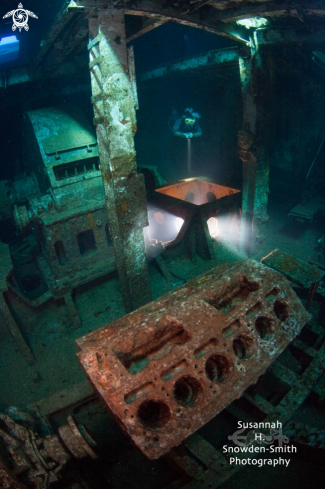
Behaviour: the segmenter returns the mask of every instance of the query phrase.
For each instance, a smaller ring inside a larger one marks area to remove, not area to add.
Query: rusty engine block
[[[104,401],[110,412],[138,447],[151,459],[158,458],[206,423],[235,399],[240,397],[245,389],[256,380],[299,332],[310,317],[283,275],[253,260],[247,260],[237,264],[214,269],[174,291],[122,318],[77,340],[79,350],[78,357],[88,377]]]

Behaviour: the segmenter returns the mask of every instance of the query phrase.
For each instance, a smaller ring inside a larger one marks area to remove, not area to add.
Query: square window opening
[[[96,250],[97,249],[94,235],[93,230],[89,229],[89,230],[79,233],[77,236],[78,243],[81,256],[83,256],[92,252]]]

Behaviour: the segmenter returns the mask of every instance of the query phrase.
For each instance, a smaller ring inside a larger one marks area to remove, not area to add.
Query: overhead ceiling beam
[[[137,32],[129,36],[126,40],[127,43],[156,28],[165,23],[163,20],[158,20],[154,18],[144,18],[143,16],[142,26]]]
[[[227,64],[238,62],[239,56],[237,47],[234,48],[222,49],[206,52],[205,54],[192,56],[171,64],[160,67],[146,72],[140,75],[140,81],[145,81],[164,76],[174,73],[206,67],[214,65]]]
[[[137,10],[144,10],[145,2],[149,6],[147,12],[151,12],[154,10],[158,13],[168,15],[178,14],[183,15],[191,14],[204,7],[204,11],[210,18],[210,9],[214,10],[213,17],[213,21],[230,22],[245,18],[264,15],[270,17],[275,17],[287,15],[295,15],[295,12],[300,11],[305,15],[325,16],[325,6],[323,0],[298,0],[290,1],[260,0],[256,2],[248,3],[247,0],[226,1],[214,0],[200,0],[194,3],[188,2],[188,8],[186,4],[179,7],[171,5],[166,5],[166,1],[160,0],[137,1],[136,4],[132,5],[127,0],[74,0],[76,5],[88,7],[102,7],[113,6],[117,4],[121,7]],[[202,21],[204,20],[202,15]]]
[[[267,1],[248,4],[245,2],[243,6],[239,3],[234,6],[228,8],[220,9],[220,5],[211,0],[208,5],[214,5],[217,12],[216,19],[227,23],[246,18],[258,16],[272,17],[291,16],[307,15],[324,16],[325,14],[325,3],[315,0],[297,0],[293,2],[283,1]]]
[[[85,11],[84,7],[79,6],[72,0],[68,6],[58,15],[54,22],[40,51],[36,57],[34,63],[36,67],[40,64],[43,59],[47,54],[54,42],[59,36],[68,24],[77,14]]]
[[[174,8],[168,7],[164,8],[161,4],[156,1],[144,0],[139,0],[133,8],[127,7],[125,13],[129,15],[137,15],[147,17],[151,17],[165,22],[172,21],[192,27],[199,28],[212,33],[230,38],[237,41],[245,43],[246,29],[239,26],[226,24],[215,19],[215,14],[217,11],[211,7],[205,7],[209,10],[208,15],[201,15],[202,10],[197,12],[184,14]]]
[[[50,74],[55,72],[62,64],[67,57],[74,52],[80,43],[84,42],[86,47],[86,42],[89,37],[88,23],[85,23],[85,19],[79,17],[70,28],[65,30],[60,38],[55,41],[48,53],[42,64],[42,76],[48,77]]]
[[[173,6],[166,6],[165,2],[161,0],[137,0],[136,4],[132,5],[128,2],[124,1],[119,3],[118,7],[126,9],[123,11],[129,15],[136,15],[154,18],[163,22],[174,21],[182,24],[201,29],[245,43],[247,41],[243,37],[246,29],[239,26],[226,24],[218,19],[219,11],[214,8],[207,5],[204,6],[204,13],[202,9],[192,12],[184,13],[181,8]],[[114,5],[117,1],[109,0],[96,0],[96,7],[106,7]],[[90,8],[94,7],[94,0],[75,0],[75,4]]]
[[[286,28],[284,29],[268,29],[257,31],[257,37],[258,43],[262,45],[281,44],[291,44],[289,43],[301,44],[312,43],[318,45],[325,45],[325,29],[318,29],[312,32],[308,32],[299,35],[294,29],[290,28]]]
[[[274,18],[290,15],[297,17],[303,21],[306,15],[325,17],[325,5],[323,1],[315,0],[296,0],[292,3],[283,1],[266,0],[247,4],[247,2],[231,2],[210,0],[207,4],[206,0],[200,0],[191,6],[188,1],[189,9],[185,14],[184,7],[169,6],[162,0],[137,0],[136,4],[132,5],[125,0],[121,0],[117,8],[124,8],[124,14],[143,17],[142,26],[135,32],[131,31],[127,41],[128,42],[168,21],[172,21],[193,27],[200,28],[206,31],[230,38],[245,44],[248,40],[248,34],[246,29],[235,24],[235,20],[258,15]],[[69,27],[79,23],[80,12],[85,12],[86,16],[98,15],[95,10],[99,7],[105,7],[115,5],[118,0],[71,0],[70,4],[60,14],[54,23],[46,40],[35,61],[36,68],[42,64],[50,69],[50,65],[52,61],[56,68],[77,46],[88,35],[84,29],[63,46],[61,53],[57,52],[55,45],[57,40],[66,38],[66,32]],[[277,34],[273,31],[266,30],[259,33],[259,41],[262,45],[277,42],[296,42],[304,41],[305,39],[296,35],[290,31],[287,36],[283,36],[280,30]],[[310,36],[305,36],[306,41],[310,41]]]
[[[201,8],[205,5],[211,2],[208,1],[210,0],[200,0],[194,3],[193,4],[189,10],[189,13],[192,13],[197,10]]]
[[[219,21],[226,23],[236,22],[238,20],[259,16],[266,17],[282,17],[288,14],[288,6],[282,2],[275,4],[267,2],[267,4],[263,3],[247,5],[245,5],[237,9],[221,10],[217,11],[216,17],[217,17]]]

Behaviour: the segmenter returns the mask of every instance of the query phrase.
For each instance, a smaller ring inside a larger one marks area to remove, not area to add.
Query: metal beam
[[[268,176],[269,172],[265,144],[266,144],[267,120],[262,103],[266,105],[269,92],[265,73],[269,70],[264,66],[265,62],[258,51],[248,59],[240,58],[239,67],[243,104],[243,128],[238,135],[238,143],[241,149],[239,153],[243,163],[242,215],[240,234],[240,249],[250,255],[255,252],[261,232],[261,226],[268,218],[267,207],[269,187]],[[255,93],[259,93],[258,98]]]
[[[33,81],[33,79],[26,67],[21,67],[17,68],[7,68],[0,71],[0,87],[5,89],[9,86],[28,82]]]
[[[48,35],[46,40],[36,58],[34,63],[37,68],[48,52],[52,46],[54,42],[62,32],[67,25],[73,18],[73,17],[77,16],[79,11],[84,11],[84,9],[81,10],[75,3],[73,0],[70,4],[73,3],[77,8],[72,9],[70,5],[62,12],[58,15],[53,24]]]
[[[152,17],[163,22],[173,21],[189,26],[203,29],[210,32],[244,42],[243,36],[246,29],[239,26],[226,24],[220,21],[218,17],[220,11],[207,5],[204,5],[205,16],[202,15],[202,9],[198,12],[194,11],[191,13],[182,11],[182,9],[175,6],[166,6],[164,2],[160,0],[138,0],[136,5],[130,6],[128,2],[125,5],[125,9],[124,13],[130,15],[137,15],[145,17]],[[94,0],[76,0],[75,4],[89,8],[95,7],[114,8],[116,2],[109,0],[97,0],[97,5]]]
[[[84,42],[86,51],[86,39],[88,39],[89,34],[88,25],[83,25],[79,22],[76,23],[70,29],[65,31],[65,32],[58,43],[57,41],[49,51],[42,65],[42,77],[47,78],[54,74],[57,69],[61,67],[68,56],[72,54],[81,43]]]
[[[227,24],[218,20],[218,12],[212,7],[206,6],[207,12],[203,17],[200,12],[188,13],[183,13],[172,7],[164,7],[160,2],[148,0],[139,0],[135,6],[131,8],[128,6],[124,13],[131,15],[137,15],[147,17],[151,17],[165,22],[172,21],[195,28],[200,28],[208,32],[227,37],[240,42],[246,43],[245,37],[247,30],[239,26]]]
[[[211,1],[202,0],[193,4],[187,9],[186,5],[179,6],[175,5],[166,6],[165,2],[158,0],[139,0],[136,6],[127,6],[131,10],[143,10],[147,12],[156,12],[160,14],[181,16],[184,18],[187,16],[189,21],[191,17],[194,22],[197,22],[197,16],[192,14],[199,9],[203,9],[214,22],[234,22],[239,19],[257,16],[277,17],[282,16],[302,16],[306,15],[325,16],[325,7],[323,2],[319,0],[295,0],[295,2],[262,0],[252,3],[248,3],[244,0],[237,0],[235,4],[231,1],[209,0]],[[113,6],[117,4],[116,0],[97,0],[97,5],[95,0],[75,0],[77,5],[88,7],[102,6],[104,7]],[[204,25],[203,19],[201,19],[202,25]]]
[[[167,75],[173,73],[220,64],[225,64],[237,62],[239,58],[238,50],[236,46],[235,48],[223,49],[213,51],[200,55],[189,57],[178,62],[160,67],[146,72],[140,75],[140,81],[145,81]]]
[[[291,3],[284,1],[270,1],[266,0],[248,4],[247,2],[236,2],[237,8],[234,6],[233,2],[227,2],[228,6],[224,1],[222,6],[218,1],[210,0],[209,5],[213,6],[214,4],[218,13],[216,16],[220,21],[227,22],[234,22],[240,19],[253,17],[257,16],[270,17],[292,16],[297,17],[308,15],[323,16],[325,15],[325,9],[324,2],[317,0],[297,0]]]
[[[142,27],[135,33],[129,36],[126,40],[127,44],[128,43],[146,33],[165,23],[165,22],[161,20],[157,20],[154,18],[145,18],[143,17],[142,23]]]
[[[294,29],[288,28],[283,29],[269,29],[261,30],[256,32],[259,45],[284,44],[312,43],[318,45],[325,43],[325,28],[312,31],[302,35],[298,35]]]
[[[277,2],[265,1],[252,4],[238,5],[238,8],[225,8],[216,12],[218,12],[216,16],[219,21],[227,22],[235,22],[236,20],[258,16],[269,17],[278,17],[286,15],[290,15],[290,10],[287,3],[283,2]],[[215,2],[210,2],[210,5],[214,3]]]

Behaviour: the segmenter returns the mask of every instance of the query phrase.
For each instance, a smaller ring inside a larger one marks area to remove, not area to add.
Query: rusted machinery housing
[[[13,275],[8,285],[20,296],[32,305],[37,306],[51,297],[58,298],[70,293],[73,288],[115,269],[115,259],[109,231],[102,187],[102,181],[99,165],[97,141],[90,126],[82,112],[76,107],[68,106],[40,109],[25,114],[24,139],[25,168],[29,175],[13,183],[10,196],[14,209],[14,218],[21,235],[10,247],[10,251],[13,263]]]
[[[79,350],[78,357],[89,379],[104,401],[107,408],[138,447],[151,459],[160,457],[203,425],[235,399],[239,398],[247,387],[256,381],[259,377],[303,327],[309,316],[283,275],[253,260],[247,260],[241,263],[211,270],[197,279],[126,316],[77,340]]]

